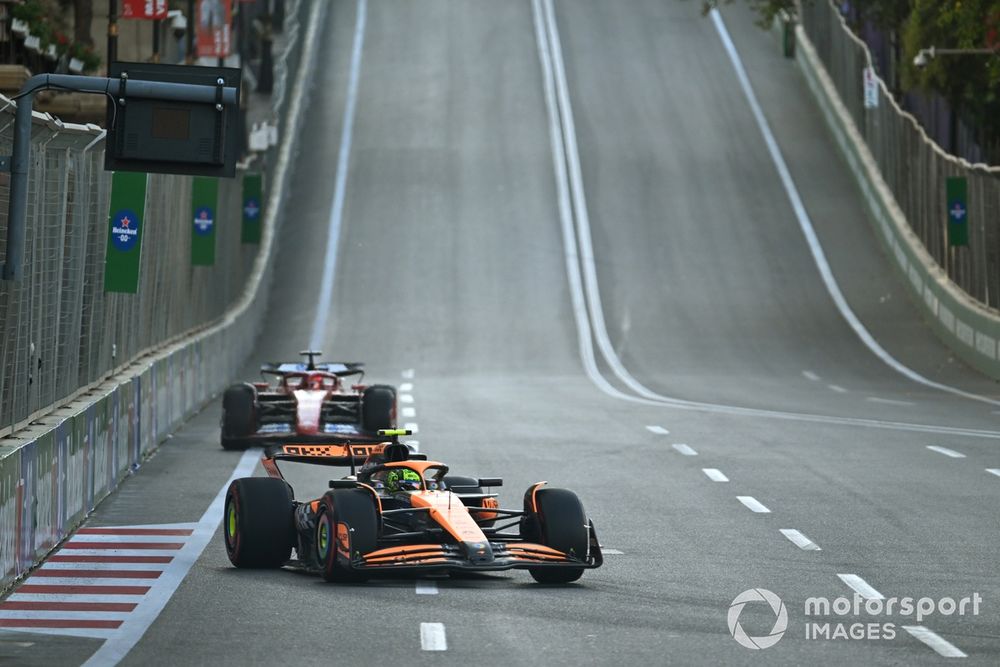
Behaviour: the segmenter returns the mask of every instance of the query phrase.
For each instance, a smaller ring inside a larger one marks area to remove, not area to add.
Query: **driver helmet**
[[[408,468],[404,468],[399,470],[395,469],[390,470],[385,479],[385,487],[387,492],[394,493],[403,490],[419,490],[421,486],[421,476],[415,471]]]

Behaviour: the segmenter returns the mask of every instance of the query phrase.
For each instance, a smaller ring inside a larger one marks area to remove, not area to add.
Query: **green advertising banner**
[[[192,265],[211,266],[215,261],[215,248],[218,188],[218,178],[195,176],[192,182],[192,214],[191,261]]]
[[[241,242],[255,244],[260,242],[261,234],[262,202],[262,175],[258,173],[246,173],[243,178],[243,185],[242,200],[243,208]]]
[[[112,178],[112,189],[109,210],[109,228],[105,266],[104,287],[106,292],[136,293],[138,288],[141,251],[142,227],[146,196],[147,174],[134,172],[114,172]]]
[[[947,178],[946,186],[947,196],[948,232],[948,241],[950,246],[968,246],[968,217],[967,194],[967,181],[965,177]]]

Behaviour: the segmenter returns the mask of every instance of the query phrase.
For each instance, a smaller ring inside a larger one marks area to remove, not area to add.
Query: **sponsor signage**
[[[218,180],[213,177],[194,177],[192,183],[192,201],[191,258],[192,265],[199,266],[209,266],[214,264],[215,258],[217,208],[218,192]]]
[[[112,179],[112,190],[109,211],[108,239],[105,263],[104,288],[106,292],[136,293],[138,288],[143,220],[146,196],[147,174],[136,172],[114,172]]]
[[[948,224],[948,241],[950,246],[968,246],[968,216],[967,181],[965,177],[947,178],[946,187],[946,193]]]
[[[241,243],[260,243],[261,233],[262,205],[262,175],[258,173],[246,173],[243,178],[242,203],[242,218]]]
[[[121,18],[126,19],[162,20],[168,18],[168,11],[167,0],[123,0],[121,8]]]

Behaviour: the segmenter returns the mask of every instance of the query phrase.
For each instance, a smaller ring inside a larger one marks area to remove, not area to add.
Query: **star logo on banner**
[[[123,216],[120,222],[123,227],[127,228],[130,226],[131,222],[127,216]]]

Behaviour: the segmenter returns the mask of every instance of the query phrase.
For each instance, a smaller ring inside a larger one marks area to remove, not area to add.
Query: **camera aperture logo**
[[[731,636],[741,645],[750,649],[766,649],[776,644],[783,637],[788,625],[788,615],[785,605],[776,594],[766,589],[757,588],[747,590],[739,594],[733,601],[729,609],[727,619]],[[739,621],[740,616],[747,603],[762,602],[768,604],[775,615],[775,623],[768,635],[755,637],[747,635]]]

